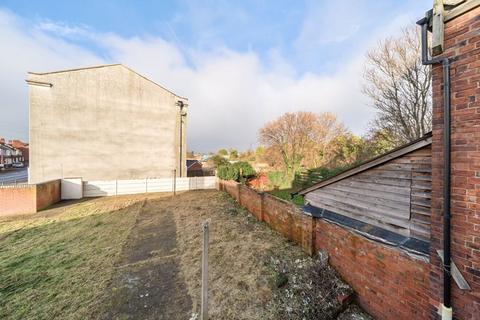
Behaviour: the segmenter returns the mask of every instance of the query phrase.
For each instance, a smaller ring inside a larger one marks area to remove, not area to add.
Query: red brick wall
[[[461,292],[453,281],[452,284],[452,298],[454,317],[461,319],[480,319],[480,124],[480,8],[477,8],[447,23],[445,30],[445,55],[451,58],[451,99],[452,135],[451,139],[452,153],[452,184],[451,205],[452,225],[451,230],[452,238],[451,247],[453,260],[473,290],[469,292]],[[433,67],[433,130],[432,153],[432,209],[431,260],[432,264],[430,292],[438,301],[442,301],[443,279],[441,262],[436,252],[437,249],[442,249],[443,223],[443,132],[443,80],[441,64]]]
[[[239,199],[239,185],[237,182],[233,181],[221,181],[221,185],[220,183],[221,188],[220,190],[224,191],[230,194],[233,198],[237,200],[238,203]]]
[[[36,212],[36,190],[35,185],[27,185],[29,186],[6,187],[0,187],[0,216],[3,216]]]
[[[427,319],[429,312],[433,307],[429,304],[428,281],[429,263],[423,259],[415,259],[398,250],[386,246],[349,231],[342,227],[317,218],[316,225],[315,250],[324,250],[329,253],[329,262],[340,274],[344,280],[354,288],[359,303],[365,310],[379,319]]]
[[[46,208],[52,204],[60,201],[60,179],[36,185],[23,185],[8,187],[0,187],[0,216],[34,213]]]
[[[287,238],[297,243],[309,254],[313,254],[313,243],[312,239],[313,229],[313,219],[303,214],[299,208],[292,204],[265,193],[259,193],[252,189],[246,186],[233,181],[228,181],[220,180],[218,188],[230,194],[240,205],[244,207],[255,216],[258,220],[266,222],[270,227],[283,235]]]
[[[357,299],[364,309],[378,319],[426,319],[434,312],[436,303],[431,302],[429,288],[429,264],[426,258],[412,257],[399,250],[368,239],[358,234],[339,226],[320,219],[315,219],[303,213],[299,208],[292,204],[267,194],[262,195],[244,185],[239,187],[237,183],[228,181],[219,181],[219,189],[226,191],[235,196],[239,194],[241,205],[250,210],[258,210],[259,206],[258,201],[261,200],[260,206],[263,219],[270,227],[301,246],[304,251],[311,255],[320,250],[325,250],[330,255],[330,262],[346,281],[353,287],[357,294]],[[258,213],[251,212],[258,217]]]
[[[291,240],[301,245],[302,243],[302,218],[303,214],[301,212],[295,205],[281,200],[269,194],[265,194],[263,205],[263,213],[264,219],[272,228]]]
[[[60,201],[61,195],[60,180],[55,180],[53,181],[47,182],[40,184],[36,184],[36,207],[37,211],[44,209],[51,205]]]
[[[240,185],[240,199],[239,203],[255,216],[258,220],[263,221],[262,212],[262,195],[247,187],[243,185]]]

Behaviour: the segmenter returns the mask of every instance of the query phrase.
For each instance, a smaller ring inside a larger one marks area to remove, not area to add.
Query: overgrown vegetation
[[[241,161],[242,162],[237,162],[233,164],[228,163],[222,165],[218,167],[217,173],[218,177],[224,180],[233,180],[239,182],[245,182],[249,178],[253,177],[255,175],[255,171],[249,163]]]
[[[217,168],[220,166],[229,164],[229,162],[224,156],[218,155],[213,155],[209,157],[208,162]]]
[[[292,189],[286,189],[282,190],[275,190],[269,191],[269,193],[281,199],[294,203],[295,205],[302,206],[304,205],[304,200],[303,196],[296,194],[292,195]]]
[[[209,315],[211,319],[255,319],[270,320],[287,319],[291,320],[334,319],[337,311],[341,311],[338,296],[347,295],[352,291],[328,265],[324,255],[319,259],[311,258],[304,253],[299,246],[281,236],[238,205],[228,194],[210,191],[201,191],[182,194],[178,202],[170,204],[166,211],[175,206],[174,214],[177,225],[178,252],[181,257],[181,266],[193,303],[195,316],[199,314],[201,278],[202,223],[206,220],[210,221],[209,284],[211,291],[209,297]],[[352,319],[369,319],[362,311],[357,309]]]
[[[272,278],[273,294],[271,299],[268,304],[268,309],[271,313],[270,317],[274,319],[310,320],[311,319],[334,319],[338,314],[341,309],[341,303],[338,298],[350,296],[353,292],[349,286],[340,280],[335,271],[328,265],[328,256],[324,253],[320,252],[317,258],[306,258],[293,260],[271,258],[269,267],[271,268],[273,277]]]
[[[281,171],[269,171],[267,175],[270,189],[276,190],[279,189],[279,190],[290,189],[292,185],[292,179],[285,172]]]
[[[328,179],[348,169],[351,166],[341,166],[343,167],[338,167],[330,169],[331,168],[324,167],[309,169],[300,172],[296,174],[294,179],[292,183],[292,190],[299,190],[310,186],[321,181]]]
[[[317,113],[302,111],[286,113],[264,125],[259,131],[259,141],[262,145],[255,153],[251,150],[244,152],[246,160],[266,163],[275,170],[268,174],[271,189],[289,189],[293,191],[307,187],[317,182],[330,177],[357,164],[367,161],[407,142],[422,136],[431,130],[431,68],[422,65],[420,59],[420,39],[413,25],[405,29],[399,37],[383,39],[368,52],[365,62],[363,93],[371,99],[372,105],[377,111],[377,117],[370,123],[366,134],[358,136],[349,131],[336,115],[331,113]]]
[[[293,203],[300,206],[304,206],[304,201],[303,197],[295,193],[300,190],[307,187],[336,175],[348,169],[350,167],[339,167],[331,169],[324,167],[318,168],[304,170],[297,173],[293,179],[289,178],[283,171],[272,171],[267,174],[269,182],[269,193],[277,197]]]

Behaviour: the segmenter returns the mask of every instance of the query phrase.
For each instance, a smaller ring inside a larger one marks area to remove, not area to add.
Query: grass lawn
[[[67,206],[54,208],[33,216],[13,219],[4,218],[0,222],[0,319],[84,319],[94,317],[98,298],[104,290],[111,276],[114,264],[131,229],[142,204],[142,196],[96,199]]]
[[[171,297],[187,297],[182,310],[189,314],[198,314],[200,302],[200,286],[202,223],[210,220],[209,287],[209,307],[211,319],[329,319],[339,308],[338,296],[352,291],[337,276],[324,260],[311,258],[304,254],[299,247],[279,235],[236,204],[226,193],[211,190],[187,192],[174,197],[157,194],[98,198],[80,202],[63,204],[35,215],[0,220],[0,319],[100,319],[109,314],[120,315],[120,319],[186,319],[171,312],[166,316],[165,306],[180,306],[179,300],[171,301]],[[360,310],[354,309],[340,319],[370,319]],[[118,306],[117,310],[112,309],[117,301],[127,301]],[[167,281],[171,270],[175,281]]]

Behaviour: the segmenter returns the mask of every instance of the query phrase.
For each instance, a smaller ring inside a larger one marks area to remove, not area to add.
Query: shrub
[[[276,189],[286,189],[291,187],[291,185],[292,179],[288,177],[289,176],[285,173],[281,171],[270,171],[272,172],[268,172],[268,177],[269,183],[271,188]]]
[[[228,160],[221,156],[217,155],[212,155],[208,160],[208,162],[213,163],[214,166],[218,168],[219,167],[223,165],[229,165],[229,164]]]
[[[233,180],[238,181],[239,177],[239,171],[230,164],[226,164],[219,166],[217,172],[218,177],[224,180]]]
[[[255,171],[251,165],[248,162],[242,161],[238,162],[237,162],[232,165],[237,170],[239,171],[239,177],[247,179],[252,177],[255,175]]]
[[[253,177],[255,175],[255,171],[248,162],[238,162],[234,164],[225,164],[218,167],[217,173],[218,177],[224,180],[234,180],[238,182],[245,182],[249,178]]]

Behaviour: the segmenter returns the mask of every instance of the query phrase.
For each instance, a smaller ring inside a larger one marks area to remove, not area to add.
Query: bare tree
[[[302,164],[311,167],[319,166],[323,159],[328,143],[346,131],[343,125],[337,120],[336,116],[330,113],[317,114],[310,112],[297,112],[295,113],[286,113],[277,119],[266,124],[260,131],[260,142],[264,144],[269,150],[278,152],[281,156],[282,161],[288,175],[293,175],[299,170]]]
[[[412,26],[403,30],[402,35],[396,38],[388,38],[379,42],[378,46],[367,53],[364,75],[364,82],[363,92],[371,98],[373,105],[378,111],[377,117],[372,124],[376,129],[386,132],[391,132],[399,143],[410,141],[420,137],[431,130],[431,67],[422,65],[421,60],[421,41],[416,28]]]

